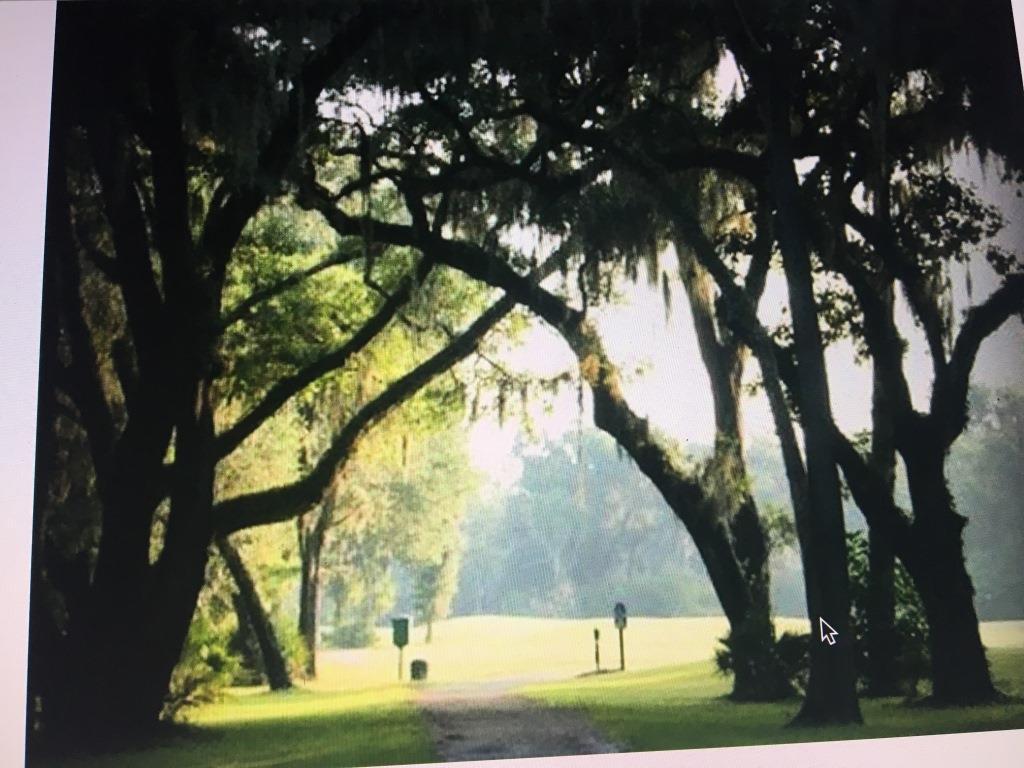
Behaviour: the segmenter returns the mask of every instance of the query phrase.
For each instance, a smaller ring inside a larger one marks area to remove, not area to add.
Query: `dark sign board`
[[[409,629],[410,621],[408,617],[392,618],[393,638],[393,644],[399,648],[404,648],[409,643]]]
[[[619,629],[624,629],[627,625],[626,606],[621,602],[617,602],[614,607],[614,618],[615,626]]]

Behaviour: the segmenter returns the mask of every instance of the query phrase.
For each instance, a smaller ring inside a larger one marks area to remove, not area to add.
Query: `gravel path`
[[[525,697],[511,693],[512,689],[535,680],[515,679],[468,685],[450,686],[426,689],[420,695],[419,702],[429,724],[440,760],[453,761],[589,754],[619,752],[621,748],[603,738],[581,713],[568,710],[547,708]]]

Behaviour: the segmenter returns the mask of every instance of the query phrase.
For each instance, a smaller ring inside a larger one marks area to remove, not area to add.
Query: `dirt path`
[[[619,746],[603,738],[581,713],[544,707],[525,697],[510,693],[514,688],[539,680],[533,679],[512,679],[484,683],[446,686],[424,690],[418,700],[429,724],[439,757],[442,761],[455,761],[605,753],[622,751]]]

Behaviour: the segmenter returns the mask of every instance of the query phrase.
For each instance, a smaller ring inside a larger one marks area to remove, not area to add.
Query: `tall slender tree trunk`
[[[768,700],[786,697],[794,693],[775,651],[775,635],[770,596],[769,545],[755,502],[749,491],[749,478],[743,453],[743,432],[740,400],[746,350],[726,329],[719,327],[715,315],[711,277],[684,247],[676,247],[680,257],[680,273],[688,298],[699,348],[711,386],[716,428],[714,456],[705,473],[705,484],[718,507],[716,514],[727,521],[734,551],[744,577],[749,596],[745,610],[730,627],[729,646],[734,661],[734,684],[731,698],[738,700]]]
[[[892,539],[886,532],[871,527],[868,535],[869,557],[867,618],[868,694],[875,696],[896,695],[901,691],[897,671],[898,639],[895,628],[895,593],[894,582],[895,554]],[[887,5],[880,3],[871,5],[869,17],[874,21],[869,50],[874,63],[875,91],[871,128],[872,142],[872,169],[867,179],[872,195],[873,217],[884,227],[890,227],[890,168],[887,146],[891,96],[889,60],[891,41],[891,26]],[[884,389],[884,380],[875,361],[873,370],[871,467],[892,498],[894,492],[896,459],[892,409]],[[883,310],[889,323],[893,321],[894,291],[892,280],[881,289]]]
[[[179,660],[203,584],[212,535],[211,526],[216,462],[211,385],[203,370],[185,389],[179,400],[175,431],[175,459],[171,483],[170,507],[162,550],[153,568],[150,651],[143,651],[146,673],[139,685],[145,690],[141,700],[148,721],[155,721],[162,710],[172,673]],[[186,350],[180,350],[181,367],[185,370]],[[198,334],[198,349],[205,349]]]
[[[869,562],[866,616],[867,620],[868,694],[872,696],[891,696],[901,694],[897,663],[899,643],[895,627],[895,550],[890,533],[871,527],[868,534]],[[894,492],[896,461],[892,414],[879,373],[876,369],[873,375],[872,404],[872,440],[870,462],[872,470],[882,482],[891,499]],[[893,307],[893,288],[890,283],[884,293],[890,317]]]
[[[246,622],[251,627],[259,648],[264,673],[271,690],[284,690],[292,687],[288,666],[280,647],[270,619],[264,607],[255,584],[240,554],[226,536],[217,536],[216,541],[217,547],[225,562],[237,588],[240,604],[244,612]]]
[[[300,586],[298,628],[307,653],[305,667],[305,673],[308,678],[314,678],[316,674],[316,653],[318,645],[320,596],[321,586],[321,556],[326,534],[333,512],[333,502],[326,498],[317,509],[298,519],[297,523],[300,555]]]
[[[306,650],[305,671],[306,678],[314,678],[316,674],[316,655],[318,643],[318,612],[320,575],[319,562],[319,553],[304,552],[301,561],[298,630]],[[308,540],[305,546],[309,546]]]
[[[823,341],[819,327],[813,286],[811,260],[800,212],[802,206],[790,138],[790,64],[784,43],[778,40],[759,84],[768,99],[763,108],[770,140],[769,182],[777,213],[777,229],[792,316],[797,372],[797,392],[804,437],[810,511],[808,522],[811,551],[803,553],[810,570],[804,574],[812,632],[810,675],[804,703],[793,724],[849,723],[862,721],[857,697],[855,661],[849,617],[850,608],[845,531],[837,465],[833,454],[831,410]],[[840,633],[834,645],[820,642],[817,634],[819,618],[825,620]]]

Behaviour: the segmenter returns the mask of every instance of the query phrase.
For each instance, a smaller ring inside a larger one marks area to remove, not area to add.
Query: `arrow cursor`
[[[821,617],[819,617],[820,638],[823,643],[827,642],[829,646],[834,646],[839,633],[827,622]]]

